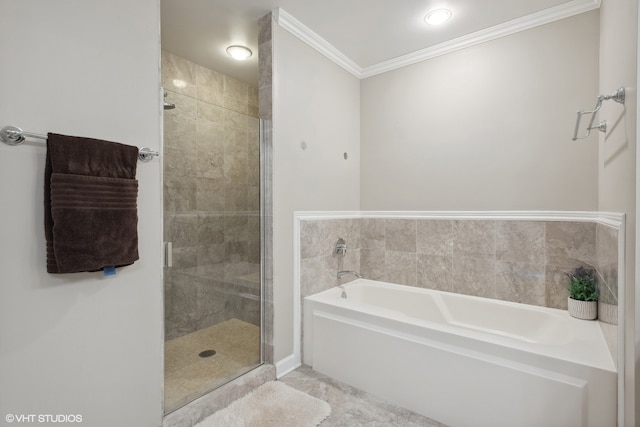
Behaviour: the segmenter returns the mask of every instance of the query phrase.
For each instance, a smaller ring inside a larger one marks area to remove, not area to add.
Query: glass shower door
[[[257,90],[246,84],[163,51],[163,82],[167,94],[165,101],[176,106],[164,111],[164,238],[172,247],[172,266],[164,269],[165,305],[165,414],[172,411],[258,366],[261,362],[261,323],[259,125],[257,117]]]

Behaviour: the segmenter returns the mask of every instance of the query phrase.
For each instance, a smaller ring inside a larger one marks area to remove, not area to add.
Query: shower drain
[[[199,357],[204,358],[210,357],[216,354],[216,351],[214,350],[208,349],[210,350],[205,350],[199,353]]]

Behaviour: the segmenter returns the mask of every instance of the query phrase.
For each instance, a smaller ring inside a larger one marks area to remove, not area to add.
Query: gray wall
[[[293,212],[297,210],[359,210],[360,197],[360,81],[355,77],[286,31],[274,24],[273,33],[273,238],[274,358],[278,362],[293,352]],[[348,161],[342,156],[348,152]]]
[[[3,421],[6,414],[82,414],[82,425],[101,427],[124,426],[159,427],[162,416],[162,300],[161,159],[139,164],[138,230],[140,260],[108,278],[99,273],[85,273],[54,275],[46,273],[43,221],[43,179],[45,148],[34,141],[15,148],[0,143],[0,196],[0,271],[0,411]],[[66,1],[1,0],[0,55],[4,59],[0,80],[0,125],[15,125],[36,133],[53,132],[111,140],[161,150],[159,50],[159,4],[156,0]]]
[[[638,32],[638,2],[634,0],[603,0],[601,6],[600,63],[599,93],[611,93],[621,86],[627,86],[627,98],[624,106],[610,101],[604,104],[598,119],[607,121],[610,126],[606,135],[599,135],[598,182],[598,209],[626,213],[626,230],[625,243],[626,271],[624,272],[626,325],[625,330],[625,348],[627,365],[625,367],[625,426],[638,425],[640,417],[637,412],[640,407],[640,375],[637,375],[637,364],[640,359],[640,312],[640,293],[636,292],[637,282],[637,238],[636,223],[638,212],[636,207],[637,189],[637,87]]]
[[[361,88],[361,208],[367,210],[593,210],[598,207],[597,138],[595,134],[584,142],[572,142],[576,109],[592,108],[598,93],[598,14],[596,10],[491,41],[363,80]]]

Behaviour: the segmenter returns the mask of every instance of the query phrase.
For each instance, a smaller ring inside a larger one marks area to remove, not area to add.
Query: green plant
[[[588,270],[583,267],[579,267],[574,270],[574,272],[568,275],[570,279],[569,290],[569,297],[575,300],[588,301],[598,301],[598,296],[597,287],[594,275],[593,270]]]

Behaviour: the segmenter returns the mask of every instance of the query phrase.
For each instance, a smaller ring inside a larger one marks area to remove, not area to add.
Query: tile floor
[[[165,413],[171,412],[225,383],[252,369],[258,365],[260,360],[260,332],[258,326],[236,319],[230,319],[207,328],[167,341],[165,345]],[[199,356],[200,351],[211,349],[217,351],[214,356],[203,358]]]
[[[365,392],[347,385],[317,372],[306,366],[302,366],[279,380],[290,386],[329,403],[332,409],[331,415],[321,423],[319,427],[354,427],[358,426],[377,427],[389,427],[393,426],[406,427],[447,427],[442,424],[403,408],[398,407]]]

